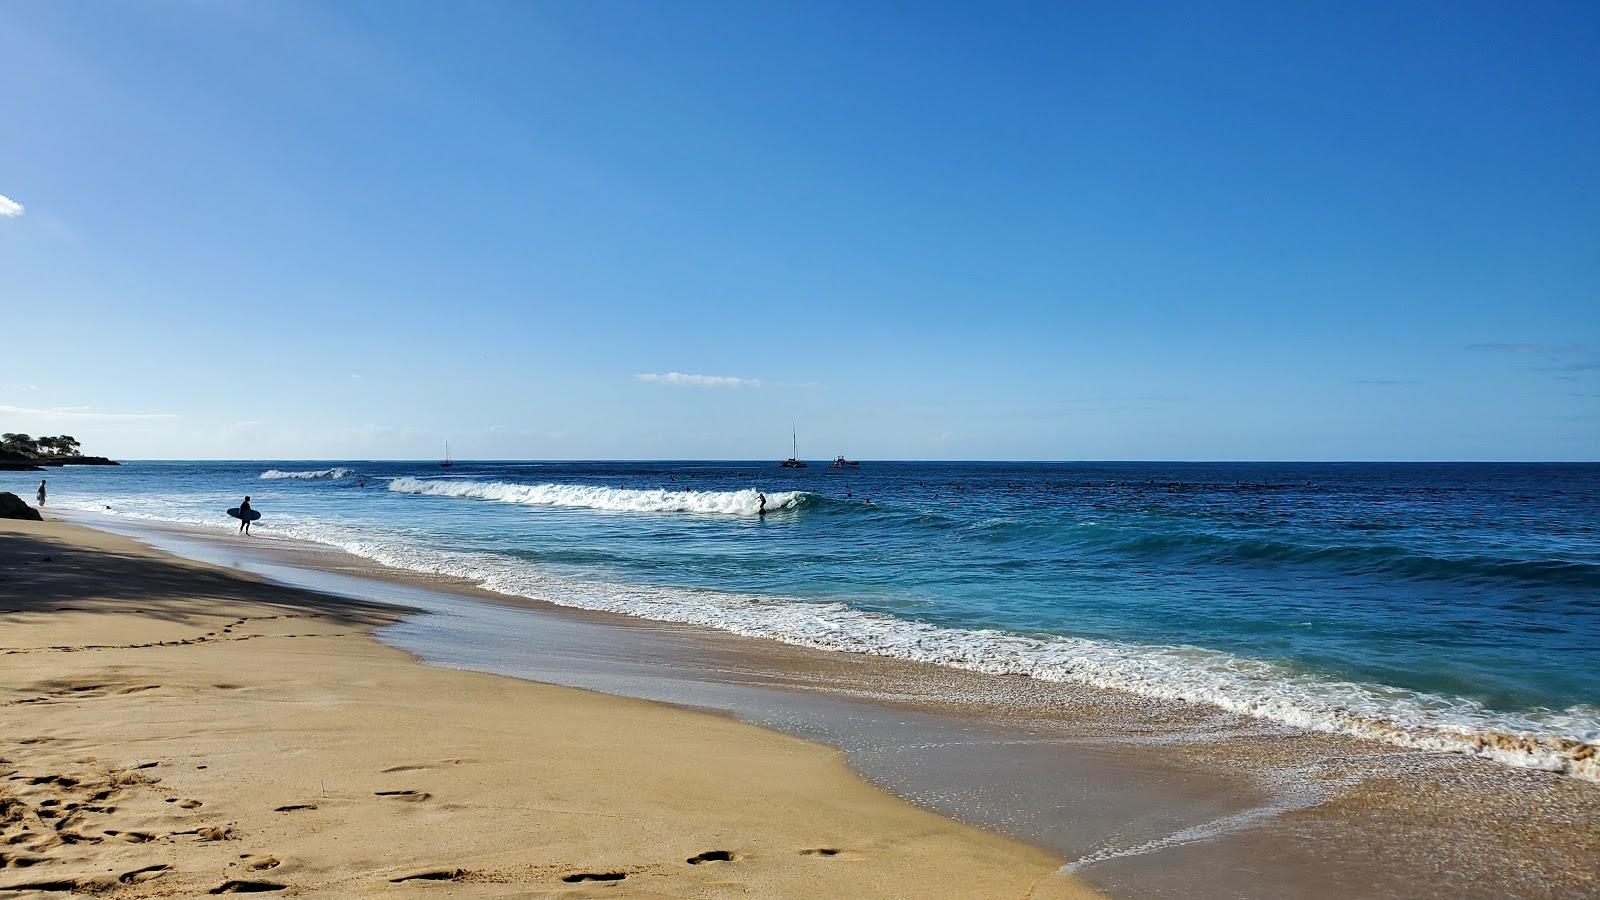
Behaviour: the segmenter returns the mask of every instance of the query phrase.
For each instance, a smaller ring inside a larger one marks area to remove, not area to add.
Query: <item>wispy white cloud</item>
[[[492,441],[501,441],[512,438],[521,439],[531,439],[543,441],[565,441],[571,435],[568,430],[540,431],[500,424],[491,426],[484,430],[485,438]]]
[[[757,388],[762,386],[762,382],[758,379],[725,376],[669,372],[667,373],[644,373],[635,375],[636,379],[644,383],[661,384],[677,386],[743,388]]]
[[[1600,353],[1586,344],[1492,343],[1469,344],[1467,350],[1542,356],[1544,365],[1534,367],[1535,371],[1562,373],[1554,376],[1563,380],[1574,380],[1572,373],[1600,372]]]
[[[19,203],[4,195],[0,195],[0,217],[4,217],[11,218],[21,216],[24,211],[24,207]]]
[[[50,418],[94,420],[132,420],[171,419],[180,418],[179,414],[167,413],[121,413],[96,411],[89,407],[70,407],[32,408],[0,404],[0,414]]]
[[[1560,355],[1583,352],[1587,347],[1582,344],[1554,344],[1497,342],[1499,343],[1477,343],[1468,345],[1466,349],[1474,351],[1510,353],[1532,353]]]
[[[0,386],[0,391],[35,391],[39,390],[39,386],[35,384],[5,384]]]

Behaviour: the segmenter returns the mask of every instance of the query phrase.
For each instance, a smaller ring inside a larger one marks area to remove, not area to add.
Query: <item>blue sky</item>
[[[1600,8],[1592,4],[1126,4],[294,3],[208,2],[0,4],[0,192],[0,428],[77,435],[90,451],[130,457],[429,458],[449,439],[460,457],[780,458],[794,423],[804,457],[1122,459],[1597,459],[1600,451]]]

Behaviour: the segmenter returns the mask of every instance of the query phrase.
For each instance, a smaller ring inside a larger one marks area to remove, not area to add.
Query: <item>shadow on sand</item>
[[[137,612],[169,620],[179,620],[194,612],[188,598],[257,603],[289,610],[314,612],[346,625],[376,626],[392,622],[409,610],[403,607],[330,596],[274,584],[251,577],[157,555],[81,547],[40,535],[0,530],[0,612],[45,612],[69,609],[96,612]]]

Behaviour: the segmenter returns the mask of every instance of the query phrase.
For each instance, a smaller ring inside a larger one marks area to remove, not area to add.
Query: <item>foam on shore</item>
[[[990,674],[1027,677],[1121,691],[1161,700],[1207,704],[1243,715],[1315,731],[1350,735],[1410,748],[1478,756],[1511,766],[1551,771],[1600,782],[1600,709],[1586,704],[1564,709],[1515,714],[1490,710],[1475,701],[1319,677],[1270,662],[1197,647],[1148,645],[1066,636],[940,626],[852,608],[845,603],[602,581],[556,575],[535,564],[500,555],[419,546],[335,524],[282,516],[272,521],[276,533],[330,545],[392,567],[465,579],[491,591],[568,606],[707,627],[819,649],[872,654],[926,662]],[[229,529],[225,522],[176,518],[167,512],[122,510],[119,515]]]

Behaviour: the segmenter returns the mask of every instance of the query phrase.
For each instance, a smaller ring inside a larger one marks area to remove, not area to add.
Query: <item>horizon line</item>
[[[1417,458],[1405,459],[1361,458],[1357,459],[1213,458],[1175,459],[1169,458],[1093,459],[1026,458],[994,459],[960,458],[926,458],[880,459],[860,458],[857,462],[880,464],[929,463],[997,464],[1029,463],[1034,464],[1351,464],[1517,464],[1540,465],[1600,465],[1600,459],[1450,459]],[[778,464],[766,458],[709,457],[695,458],[594,457],[586,458],[484,457],[480,458],[452,458],[452,464],[493,463],[711,463]],[[122,457],[117,461],[129,462],[277,463],[370,462],[439,464],[437,458],[321,457],[202,458]],[[829,462],[828,457],[805,461]]]

